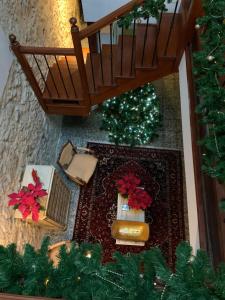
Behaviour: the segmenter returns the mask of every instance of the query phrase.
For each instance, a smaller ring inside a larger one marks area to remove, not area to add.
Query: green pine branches
[[[128,28],[132,23],[135,20],[143,18],[144,19],[151,17],[158,19],[159,19],[160,13],[164,11],[167,11],[165,3],[169,3],[173,1],[171,0],[145,0],[143,4],[143,5],[138,6],[134,6],[133,10],[129,13],[122,17],[118,22],[119,27],[123,27]]]
[[[155,93],[154,87],[150,84],[146,84],[145,86],[135,89],[113,98],[104,102],[102,108],[102,113],[103,119],[101,128],[109,132],[109,139],[116,144],[127,144],[132,146],[145,144],[151,141],[156,135],[156,131],[160,123],[159,100]]]
[[[221,182],[225,182],[225,89],[223,83],[225,79],[225,52],[225,1],[221,0],[204,0],[203,3],[205,12],[205,16],[197,20],[198,26],[203,29],[200,34],[202,50],[194,53],[194,74],[196,79],[197,93],[200,99],[200,103],[197,108],[197,112],[201,115],[201,123],[206,126],[206,131],[205,136],[200,143],[203,147],[204,151],[203,158],[203,170],[211,176],[211,177],[216,178]]]
[[[214,271],[204,251],[199,250],[196,256],[192,256],[192,249],[188,243],[182,242],[177,248],[176,254],[177,258],[174,272],[167,265],[161,251],[157,248],[153,248],[148,251],[137,254],[128,254],[124,256],[117,252],[114,255],[114,262],[106,264],[101,264],[101,249],[100,245],[85,244],[78,245],[73,243],[69,252],[65,246],[62,247],[59,256],[60,260],[58,266],[54,267],[48,256],[48,248],[49,240],[45,239],[40,250],[36,250],[30,245],[26,245],[24,255],[17,253],[15,245],[0,248],[0,292],[36,296],[40,296],[60,298],[71,300],[114,300],[118,299],[131,300],[161,300],[165,299],[174,300],[202,300],[214,300],[225,299],[225,264],[221,264],[217,271]]]

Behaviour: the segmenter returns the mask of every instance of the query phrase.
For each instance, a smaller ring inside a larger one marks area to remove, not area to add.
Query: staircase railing
[[[194,27],[194,21],[199,12],[201,0],[176,0],[173,12],[160,12],[160,17],[153,25],[148,17],[139,27],[138,20],[133,20],[132,24],[129,29],[117,26],[118,20],[132,10],[135,5],[142,5],[145,0],[133,0],[79,32],[75,18],[70,18],[73,48],[62,48],[28,47],[21,46],[14,35],[10,35],[11,48],[16,56],[42,108],[48,113],[70,114],[72,108],[76,107],[79,113],[85,115],[90,111],[93,97],[98,97],[102,90],[112,89],[123,80],[134,79],[138,70],[155,70],[159,65],[159,59],[171,60],[177,66],[180,60],[185,45],[193,33]],[[175,36],[174,28],[180,27],[175,23],[181,18],[180,36]],[[174,43],[176,43],[176,53],[174,53]],[[84,48],[87,49],[84,55]],[[107,32],[107,36],[103,32]]]
[[[72,74],[76,66],[78,66],[78,70],[82,70],[83,54],[81,59],[80,50],[77,46],[73,48],[61,48],[39,47],[31,47],[21,46],[14,35],[10,35],[11,48],[18,60],[35,94],[42,107],[47,113],[49,108],[56,103],[59,104],[71,104],[90,105],[90,100],[89,95],[87,92],[87,84],[85,87],[84,73],[76,74],[76,76]],[[82,85],[83,94],[78,96],[76,88],[78,84]],[[63,58],[64,64],[61,63]],[[54,64],[56,68],[52,68]],[[63,73],[62,67],[64,69]]]

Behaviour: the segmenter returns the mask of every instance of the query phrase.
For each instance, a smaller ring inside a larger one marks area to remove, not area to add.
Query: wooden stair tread
[[[88,54],[86,63],[86,67],[88,79],[88,81],[91,93],[97,93],[97,94],[105,88],[115,86],[116,84],[114,80],[115,68],[115,63],[112,64],[113,66],[113,73],[111,72],[111,46],[109,45],[104,44],[103,46],[102,44],[102,70],[101,67],[101,57],[99,53],[96,53]],[[117,47],[116,45],[112,45],[112,49],[113,61],[115,57],[116,59],[116,51]],[[93,71],[94,75],[94,79],[93,81],[91,62],[91,57],[92,55]],[[94,84],[95,82],[95,86],[94,88]]]

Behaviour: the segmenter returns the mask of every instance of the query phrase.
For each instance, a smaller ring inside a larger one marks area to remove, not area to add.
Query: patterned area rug
[[[154,246],[159,246],[162,250],[170,266],[173,266],[175,258],[175,250],[178,243],[185,238],[183,206],[183,201],[182,164],[180,151],[145,148],[134,148],[89,142],[88,147],[94,150],[98,157],[99,161],[95,172],[89,183],[81,189],[77,211],[74,233],[73,239],[79,242],[100,242],[104,251],[104,255],[103,262],[110,261],[113,252],[118,251],[125,253],[129,252],[136,253],[150,248]],[[146,222],[150,224],[150,238],[144,247],[116,245],[114,240],[111,236],[111,226],[114,219],[116,219],[117,203],[117,192],[115,181],[129,172],[132,172],[141,178],[141,184],[154,199],[152,206],[145,211]]]

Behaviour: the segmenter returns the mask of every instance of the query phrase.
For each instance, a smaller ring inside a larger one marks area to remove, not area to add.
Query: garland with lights
[[[109,140],[117,144],[128,144],[132,146],[137,145],[145,144],[152,140],[156,135],[156,131],[160,123],[159,100],[156,95],[154,87],[150,84],[146,84],[145,86],[132,90],[121,95],[105,101],[102,106],[102,115],[103,117],[101,130],[102,129],[109,131]]]
[[[200,142],[200,144],[203,148],[203,171],[212,177],[218,179],[220,183],[225,183],[225,89],[224,87],[225,65],[225,1],[217,0],[204,0],[203,4],[205,15],[197,20],[196,29],[201,30],[200,34],[202,50],[193,54],[194,60],[194,73],[196,80],[197,94],[200,100],[200,103],[195,111],[201,115],[201,123],[206,126],[206,131],[205,136]]]
[[[83,244],[79,245],[72,243],[71,247],[69,252],[64,245],[60,250],[58,266],[54,266],[48,255],[49,240],[45,238],[40,249],[36,251],[29,243],[25,247],[24,254],[17,253],[16,245],[12,244],[7,247],[0,246],[0,292],[34,296],[61,298],[69,300],[87,300],[91,299],[106,300],[124,299],[131,300],[147,299],[156,300],[171,299],[175,300],[182,299],[210,299],[214,300],[225,299],[225,266],[223,263],[215,272],[213,269],[205,252],[198,249],[196,256],[191,255],[192,249],[187,242],[183,242],[177,247],[176,254],[176,266],[173,272],[167,265],[160,250],[156,248],[137,254],[128,254],[124,256],[117,252],[114,255],[114,262],[105,264],[101,264],[101,247],[97,244]]]
[[[166,7],[165,2],[169,3],[173,1],[171,0],[166,0],[168,1],[162,0],[145,0],[143,4],[139,6],[135,5],[132,11],[119,19],[118,23],[119,27],[123,27],[128,28],[132,23],[135,20],[143,18],[144,19],[151,17],[158,19],[159,19],[160,13],[164,11],[167,11]]]

